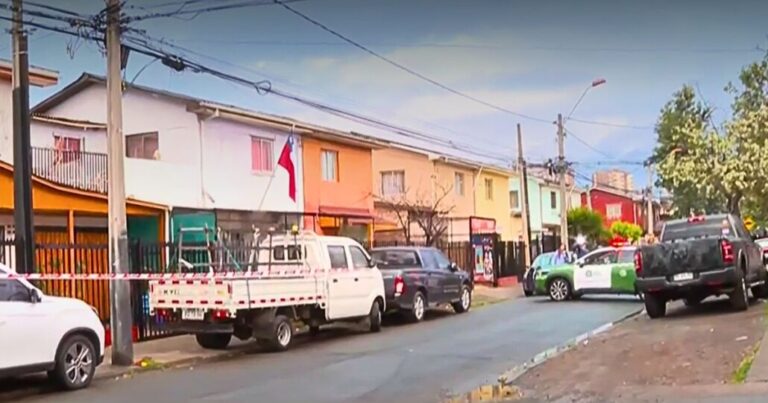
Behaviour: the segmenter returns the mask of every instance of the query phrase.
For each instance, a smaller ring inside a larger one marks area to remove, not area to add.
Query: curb
[[[618,319],[600,326],[592,330],[579,335],[558,346],[553,347],[543,351],[534,356],[531,360],[519,365],[504,373],[498,378],[499,382],[507,385],[511,384],[521,377],[530,370],[574,348],[584,341],[607,331],[623,322],[639,316],[646,311],[642,308]]]

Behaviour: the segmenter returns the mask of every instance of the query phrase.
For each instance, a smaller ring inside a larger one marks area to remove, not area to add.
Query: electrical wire
[[[571,131],[570,129],[564,128],[565,132],[572,138],[576,140],[591,150],[606,157],[610,159],[614,159],[615,157],[593,146]]]
[[[274,5],[274,3],[268,0],[249,0],[247,1],[242,1],[238,3],[219,5],[193,9],[184,9],[189,2],[185,2],[176,10],[168,12],[159,12],[138,16],[131,16],[126,18],[126,22],[137,22],[151,19],[172,17],[177,18],[181,16],[192,15],[184,20],[191,20],[196,18],[200,15],[208,12],[228,10],[249,7]],[[290,3],[305,1],[307,0],[284,0]]]

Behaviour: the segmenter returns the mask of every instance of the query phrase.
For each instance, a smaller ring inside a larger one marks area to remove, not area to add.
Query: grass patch
[[[731,378],[731,382],[735,384],[742,384],[745,382],[753,363],[759,349],[759,342],[754,347],[749,350],[748,354],[744,357],[739,366],[733,373]]]
[[[505,299],[500,299],[482,295],[475,294],[473,297],[472,308],[480,308],[505,301]]]

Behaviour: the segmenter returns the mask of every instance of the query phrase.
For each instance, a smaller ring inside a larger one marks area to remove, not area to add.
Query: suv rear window
[[[731,233],[731,226],[727,218],[721,218],[717,219],[709,218],[705,218],[696,221],[669,223],[665,226],[661,241],[664,242],[672,242],[690,239],[694,239],[716,237],[720,237],[726,235],[736,235]]]
[[[372,258],[379,268],[380,269],[397,269],[407,267],[422,266],[418,255],[416,251],[408,250],[378,250],[371,253]]]

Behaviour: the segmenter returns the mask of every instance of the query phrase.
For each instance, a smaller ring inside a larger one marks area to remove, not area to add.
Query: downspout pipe
[[[199,149],[200,187],[201,205],[204,209],[208,204],[208,199],[212,199],[206,190],[205,183],[205,166],[204,149],[205,127],[205,122],[221,117],[219,109],[215,109],[213,113],[205,116],[198,114]],[[215,199],[211,201],[215,203]]]

